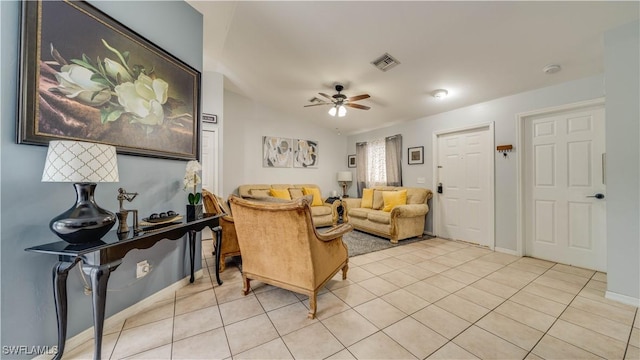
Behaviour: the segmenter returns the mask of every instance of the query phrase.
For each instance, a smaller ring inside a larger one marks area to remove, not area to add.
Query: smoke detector
[[[444,89],[439,89],[435,90],[431,93],[433,97],[437,99],[441,99],[447,96],[448,95],[448,91]]]
[[[557,64],[549,64],[542,69],[544,73],[549,74],[554,74],[560,71],[561,71],[561,66]]]

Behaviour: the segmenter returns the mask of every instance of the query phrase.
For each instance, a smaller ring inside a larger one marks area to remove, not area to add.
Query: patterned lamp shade
[[[116,148],[113,146],[94,143],[74,141],[50,141],[42,178],[42,182],[72,182],[76,183],[89,182],[119,182],[119,176],[117,163]]]

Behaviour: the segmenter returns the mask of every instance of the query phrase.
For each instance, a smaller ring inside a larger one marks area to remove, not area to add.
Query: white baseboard
[[[517,256],[521,256],[518,252],[513,250],[499,247],[495,247],[494,250],[497,252],[505,253],[511,255]]]
[[[190,275],[176,282],[146,298],[119,312],[106,319],[105,318],[104,327],[106,329],[117,324],[138,313],[144,310],[160,300],[167,297],[168,295],[189,284]],[[65,347],[66,351],[70,351],[76,347],[94,338],[94,328],[93,326],[66,340]],[[197,280],[203,276],[203,268],[194,272],[194,276]]]
[[[624,304],[634,306],[636,307],[640,307],[640,299],[629,296],[616,293],[610,291],[606,291],[605,294],[605,298],[612,300],[617,301]]]

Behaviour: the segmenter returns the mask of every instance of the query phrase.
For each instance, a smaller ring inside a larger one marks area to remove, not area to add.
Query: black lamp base
[[[51,220],[50,227],[53,232],[65,241],[69,243],[76,244],[98,241],[112,228],[116,221],[115,214],[99,207],[94,200],[95,183],[74,183],[74,185],[77,197],[76,202],[71,208]]]

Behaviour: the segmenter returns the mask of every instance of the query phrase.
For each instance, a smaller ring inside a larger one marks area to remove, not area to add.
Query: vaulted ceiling
[[[393,1],[302,1],[298,2],[252,1],[228,2],[187,0],[190,4],[204,15],[204,70],[225,74],[225,89],[240,94],[301,121],[315,123],[345,134],[382,127],[521,92],[603,73],[603,35],[606,31],[639,18],[639,1],[576,2],[442,1],[403,2]],[[367,93],[372,97],[357,103],[372,107],[368,111],[349,108],[346,116],[341,118],[328,115],[329,106],[303,107],[320,92],[333,95],[335,83],[344,84],[347,97]],[[386,52],[401,63],[384,73],[370,63]],[[447,88],[449,96],[440,100],[431,96],[432,90]],[[542,72],[548,64],[559,64],[563,70],[554,74]]]

